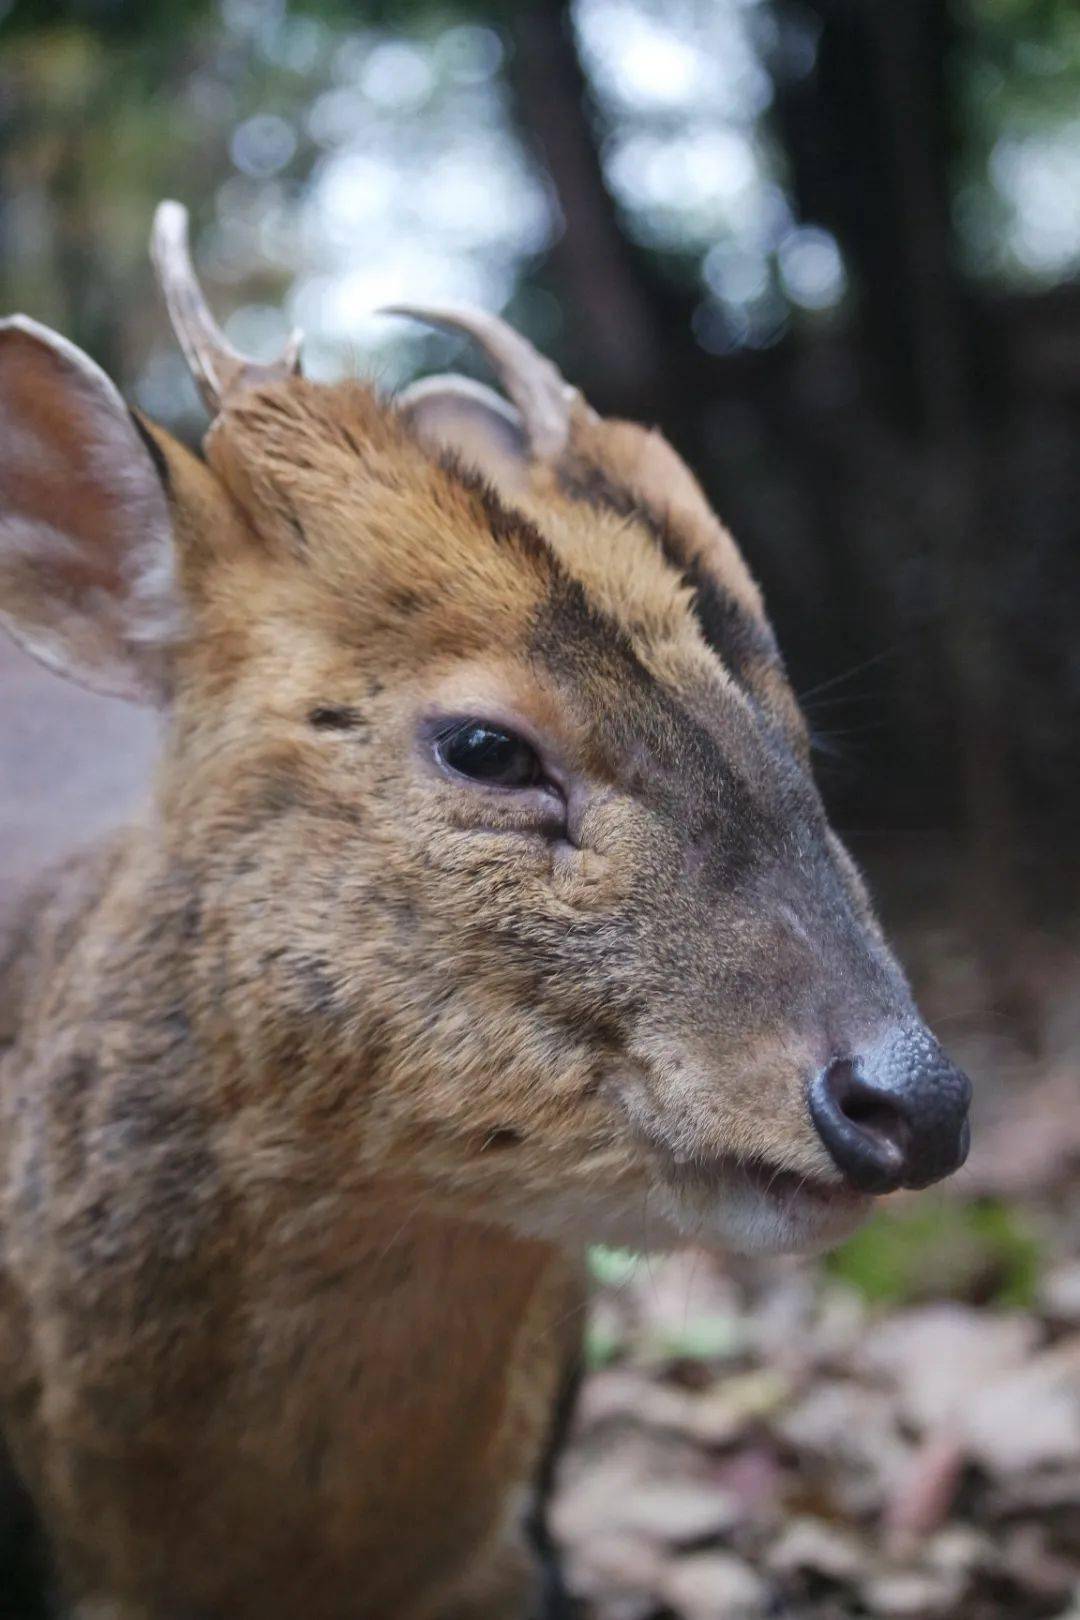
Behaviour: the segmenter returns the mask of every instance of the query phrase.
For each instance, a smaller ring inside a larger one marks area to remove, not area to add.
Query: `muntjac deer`
[[[510,397],[449,376],[383,401],[361,382],[317,385],[299,375],[295,350],[265,366],[232,351],[213,324],[189,266],[183,209],[162,205],[154,251],[176,332],[212,414],[203,461],[126,407],[110,381],[66,340],[21,317],[0,331],[0,617],[22,645],[74,680],[163,707],[163,749],[153,797],[136,823],[57,873],[16,928],[3,978],[6,1051],[0,1075],[0,1418],[12,1481],[40,1525],[59,1611],[91,1620],[498,1620],[556,1612],[535,1558],[538,1479],[577,1356],[584,1242],[686,1239],[747,1252],[815,1249],[850,1231],[878,1193],[932,1183],[964,1159],[969,1086],[923,1025],[811,780],[806,733],[752,577],[688,470],[655,431],[603,419],[499,319],[462,311],[412,312],[476,338]]]

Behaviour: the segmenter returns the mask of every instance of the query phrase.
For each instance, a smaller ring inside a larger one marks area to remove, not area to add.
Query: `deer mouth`
[[[649,1071],[641,1064],[625,1074],[616,1095],[628,1119],[634,1139],[649,1161],[651,1183],[658,1196],[650,1208],[650,1220],[659,1203],[665,1225],[681,1239],[745,1253],[816,1253],[848,1237],[868,1215],[873,1199],[823,1169],[804,1172],[765,1158],[705,1147],[671,1129],[650,1095]]]
[[[654,1142],[652,1146],[675,1220],[685,1234],[707,1242],[712,1239],[743,1252],[805,1253],[818,1251],[846,1238],[863,1221],[873,1201],[869,1196],[822,1177],[795,1171],[768,1162],[722,1155],[681,1159]]]
[[[802,1200],[811,1205],[816,1203],[831,1209],[861,1209],[870,1202],[867,1196],[841,1184],[820,1177],[792,1171],[757,1161],[734,1161],[749,1184],[763,1196],[780,1201]]]
[[[722,1185],[740,1182],[756,1196],[771,1202],[788,1205],[797,1203],[831,1210],[862,1209],[870,1203],[869,1197],[840,1183],[815,1175],[795,1171],[761,1160],[747,1160],[729,1154],[678,1162],[668,1153],[668,1177],[677,1185],[699,1193],[707,1193]]]

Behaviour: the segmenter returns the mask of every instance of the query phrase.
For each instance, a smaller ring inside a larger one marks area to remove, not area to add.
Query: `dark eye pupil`
[[[515,734],[480,723],[469,722],[456,728],[441,740],[441,752],[445,763],[453,769],[473,779],[513,787],[525,787],[533,785],[541,779],[540,765],[535,752],[529,744]]]

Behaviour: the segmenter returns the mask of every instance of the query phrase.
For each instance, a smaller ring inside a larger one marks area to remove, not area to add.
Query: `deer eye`
[[[531,745],[515,733],[480,721],[469,720],[455,725],[441,734],[437,741],[438,753],[443,763],[452,770],[473,780],[503,787],[523,789],[537,786],[545,780],[539,757]]]

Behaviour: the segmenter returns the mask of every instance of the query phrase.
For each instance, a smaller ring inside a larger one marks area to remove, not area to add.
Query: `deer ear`
[[[396,405],[422,441],[432,449],[452,451],[464,464],[477,470],[507,497],[525,491],[529,481],[530,460],[520,413],[492,389],[470,379],[454,375],[440,375],[420,380],[397,396]]]
[[[170,520],[165,492],[153,456],[115,386],[92,360],[60,336],[22,316],[0,322],[0,622],[26,650],[56,671],[110,695],[153,701],[164,695],[168,645],[175,639],[179,615],[174,583]]]

